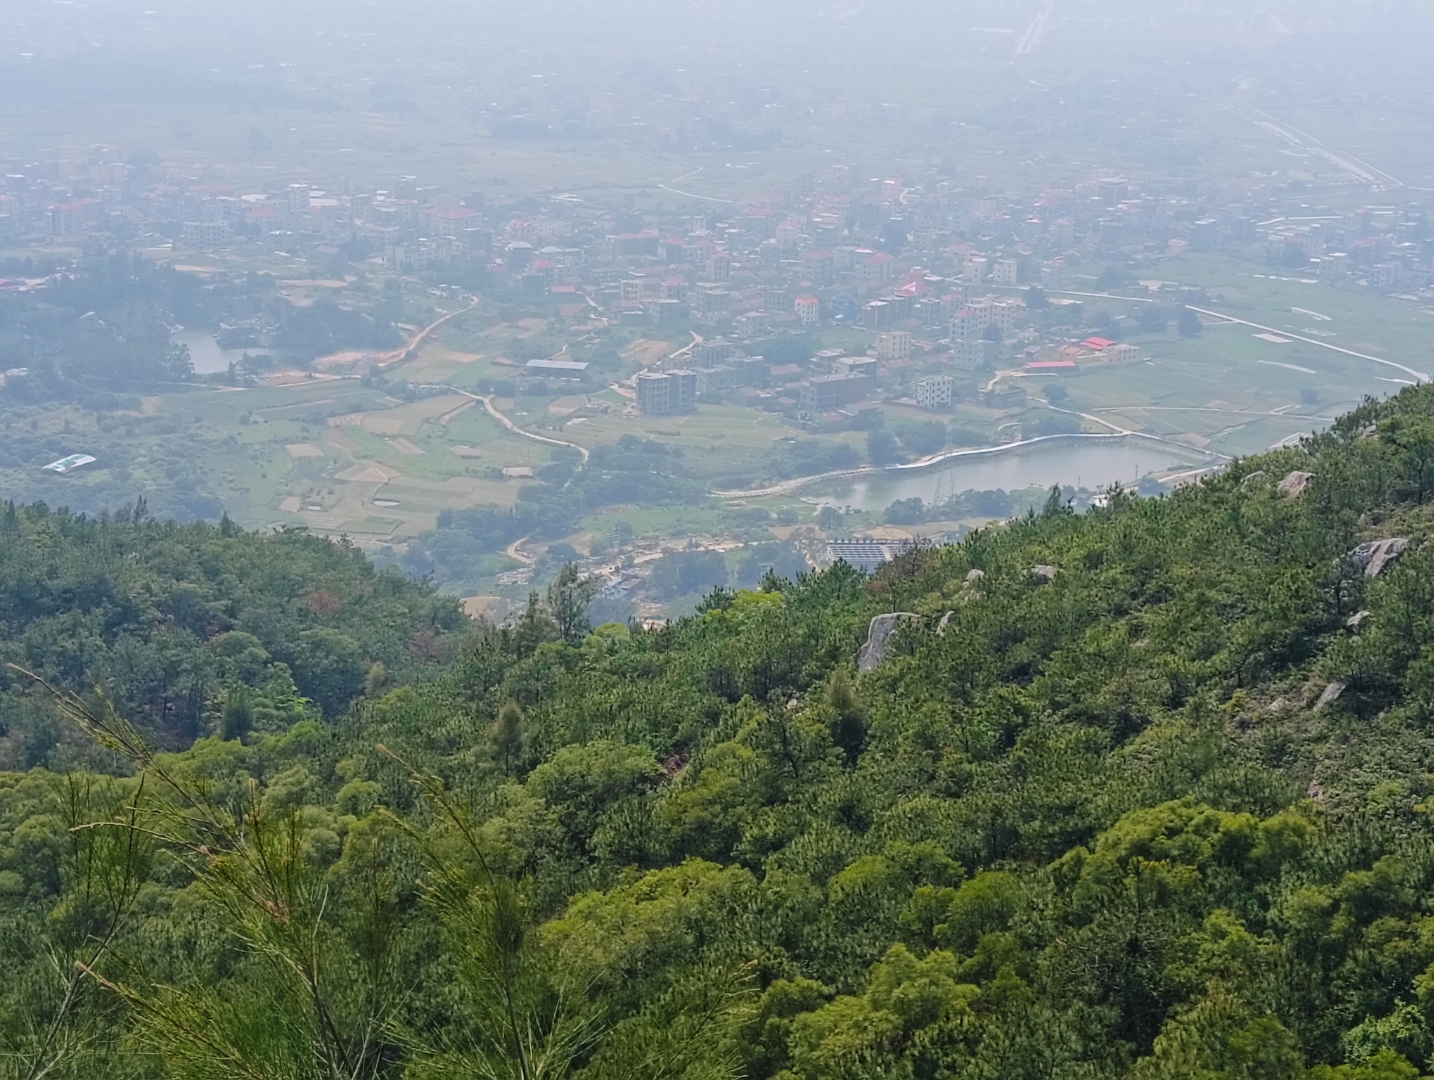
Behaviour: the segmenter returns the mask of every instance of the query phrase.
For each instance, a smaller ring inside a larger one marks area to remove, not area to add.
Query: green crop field
[[[1147,359],[1135,364],[1089,368],[1057,378],[1070,393],[1068,406],[1122,428],[1147,432],[1232,456],[1250,454],[1323,425],[1369,396],[1385,396],[1416,380],[1407,372],[1380,360],[1422,373],[1434,369],[1434,315],[1419,305],[1352,286],[1336,287],[1256,263],[1214,256],[1188,256],[1161,263],[1158,273],[1164,279],[1206,288],[1209,299],[1199,307],[1259,326],[1206,317],[1202,335],[1186,339],[1174,332],[1130,336]],[[1088,315],[1103,311],[1121,315],[1137,306],[1129,300],[1088,297]]]
[[[242,389],[206,388],[148,397],[137,414],[104,417],[64,408],[37,420],[45,430],[65,432],[67,452],[95,452],[100,462],[67,478],[15,476],[16,494],[63,504],[69,491],[94,488],[107,506],[186,483],[213,493],[234,518],[249,526],[302,525],[322,534],[347,536],[368,550],[396,549],[435,525],[442,510],[513,506],[530,472],[553,462],[558,448],[511,431],[469,395],[516,377],[527,358],[592,349],[623,357],[595,383],[624,377],[687,344],[687,332],[608,331],[600,340],[570,321],[532,317],[502,321],[485,307],[447,323],[406,360],[388,366],[374,385],[330,372]],[[1052,383],[1067,390],[1060,407],[1083,415],[1086,431],[1131,430],[1228,457],[1256,453],[1325,424],[1369,395],[1388,395],[1412,379],[1392,363],[1420,372],[1434,367],[1433,316],[1420,305],[1349,286],[1331,287],[1247,258],[1192,254],[1158,263],[1149,276],[1206,289],[1204,332],[1190,339],[1170,330],[1127,336],[1142,351],[1139,361],[1042,376],[1016,371],[1038,408]],[[682,448],[682,467],[701,489],[730,490],[793,472],[777,470],[795,438],[849,444],[859,462],[867,460],[866,431],[813,434],[772,413],[731,404],[703,405],[687,416],[637,416],[630,397],[612,388],[575,392],[553,379],[552,395],[495,399],[494,405],[523,430],[592,449],[634,434]],[[654,550],[693,538],[754,538],[737,505],[654,508],[614,507],[586,515],[569,541],[582,551],[620,526]],[[946,419],[995,441],[1023,422],[1021,409],[994,410],[968,399],[945,418],[895,401],[880,405],[889,429]],[[836,489],[805,488],[749,503],[779,515],[784,528],[812,524],[822,493],[841,502]],[[1125,298],[1084,296],[1087,320],[1135,311],[1139,290]],[[870,333],[854,328],[823,332],[818,345],[860,352],[870,343]],[[291,288],[303,298],[344,292],[297,277]],[[844,522],[844,528],[881,526],[879,507]],[[412,296],[413,321],[431,309],[433,297]],[[515,565],[496,552],[485,564],[494,575]],[[215,508],[196,502],[191,513],[211,516]]]
[[[398,544],[433,525],[441,509],[513,504],[524,478],[503,475],[503,469],[541,467],[553,459],[554,447],[507,431],[473,399],[447,392],[406,402],[348,378],[312,378],[288,385],[164,395],[146,399],[147,416],[119,426],[132,434],[161,419],[194,430],[187,449],[217,485],[233,515],[249,524],[299,524],[375,546]],[[1144,355],[1139,362],[1084,368],[1075,374],[1025,379],[1037,400],[1053,381],[1068,389],[1066,408],[1086,415],[1085,427],[1136,430],[1228,456],[1252,454],[1322,424],[1368,395],[1392,393],[1408,379],[1398,370],[1321,346],[1325,343],[1420,370],[1434,366],[1429,313],[1417,305],[1356,289],[1303,281],[1252,262],[1214,256],[1187,256],[1160,264],[1160,277],[1207,289],[1206,309],[1309,340],[1267,341],[1258,328],[1207,318],[1202,335],[1187,339],[1174,332],[1131,336]],[[778,415],[733,405],[705,405],[685,417],[636,416],[629,398],[608,389],[591,395],[607,412],[583,408],[586,397],[504,399],[496,403],[520,427],[592,449],[632,433],[682,447],[684,466],[710,489],[740,487],[769,471],[784,440],[810,436]],[[474,390],[517,373],[516,362],[494,363],[508,354],[555,354],[570,336],[543,319],[504,324],[477,315],[458,319],[427,342],[414,358],[384,370],[388,379]],[[635,532],[672,537],[710,533],[721,524],[713,512],[621,511]],[[625,374],[672,350],[679,342],[621,336]],[[956,422],[991,433],[1019,415],[963,404]],[[932,419],[924,410],[887,403],[888,424]],[[1131,300],[1089,298],[1086,314],[1129,312]],[[869,335],[856,329],[831,335],[822,345],[860,349]],[[849,443],[865,458],[865,432],[841,432],[820,437]],[[144,476],[149,454],[141,437],[126,469]],[[762,501],[769,509],[798,509],[804,521],[812,509],[789,497]],[[599,531],[620,519],[609,512],[584,521],[584,533]],[[87,446],[83,417],[72,420],[77,449]]]

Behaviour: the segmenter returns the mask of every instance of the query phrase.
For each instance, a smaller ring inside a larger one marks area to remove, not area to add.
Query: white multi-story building
[[[683,369],[673,369],[666,372],[642,371],[634,379],[639,410],[645,415],[669,415],[688,411],[694,407],[697,395],[698,376],[695,371]]]
[[[823,182],[824,186],[834,191],[845,192],[850,190],[852,179],[852,169],[850,165],[828,165],[823,174]]]
[[[894,261],[891,255],[885,252],[877,252],[866,256],[854,264],[855,277],[858,282],[869,282],[884,283],[892,280],[894,272]]]
[[[875,347],[876,359],[884,361],[903,360],[911,357],[912,337],[908,331],[889,331],[878,335]]]
[[[1019,320],[1024,311],[1024,305],[1014,299],[998,299],[990,304],[990,324],[994,324],[1003,334],[1009,334],[1014,331]]]
[[[820,316],[820,302],[816,296],[804,295],[795,299],[795,312],[803,326],[814,326],[818,324]]]
[[[1379,289],[1392,287],[1398,284],[1402,275],[1402,265],[1392,262],[1371,265],[1368,275],[1368,282],[1371,288]]]
[[[1018,279],[1018,262],[1014,259],[999,259],[994,264],[991,270],[991,279],[994,284],[1004,286],[1016,286]]]
[[[953,401],[954,377],[947,375],[934,375],[924,377],[916,383],[916,400],[918,405],[924,408],[935,410],[949,407]]]
[[[986,360],[986,342],[980,338],[972,339],[952,340],[953,356],[953,366],[959,370],[977,370],[985,366]]]
[[[183,224],[182,241],[187,245],[204,248],[219,247],[229,242],[230,230],[228,223],[222,220],[208,220],[206,221],[188,221]]]

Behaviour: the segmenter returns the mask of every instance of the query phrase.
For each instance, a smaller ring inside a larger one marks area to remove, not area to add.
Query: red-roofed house
[[[50,209],[52,236],[57,239],[78,237],[84,235],[89,217],[95,204],[95,200],[86,198],[70,202],[53,205]]]
[[[1111,340],[1098,337],[1090,337],[1081,343],[1087,348],[1098,350],[1103,350],[1109,348],[1116,343]]]
[[[822,284],[830,283],[834,273],[834,258],[832,252],[825,250],[818,250],[806,253],[804,259],[812,279]]]
[[[424,231],[433,236],[457,237],[462,235],[464,229],[476,224],[481,215],[475,210],[464,207],[445,209],[430,206],[422,208],[421,221]]]
[[[856,263],[854,267],[856,279],[860,281],[873,282],[886,282],[891,280],[894,274],[894,261],[892,256],[885,252],[878,252],[867,257]]]

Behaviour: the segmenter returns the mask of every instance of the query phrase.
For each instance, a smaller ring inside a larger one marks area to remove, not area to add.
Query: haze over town
[[[8,0],[0,6],[0,1080],[1434,1080],[1434,0]]]
[[[1434,255],[1427,205],[1434,188],[1428,5],[1406,2],[1136,3],[1117,0],[878,4],[860,0],[483,4],[75,3],[13,3],[0,30],[0,478],[7,497],[98,513],[145,499],[152,514],[345,536],[375,560],[467,596],[470,612],[502,619],[569,562],[602,579],[602,612],[619,619],[689,612],[709,589],[846,561],[871,569],[920,539],[951,540],[1044,503],[1052,486],[1081,508],[1124,486],[1152,496],[1303,436],[1358,404],[1430,377]]]

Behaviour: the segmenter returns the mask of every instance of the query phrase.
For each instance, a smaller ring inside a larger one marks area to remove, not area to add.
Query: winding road
[[[1429,373],[1416,371],[1396,362],[1360,353],[1312,338],[1302,336],[1287,330],[1261,325],[1219,312],[1190,306],[1190,310],[1225,322],[1238,324],[1283,337],[1396,369],[1409,375],[1420,383],[1431,381]]]
[[[493,405],[491,395],[479,395],[458,387],[446,386],[442,388],[482,403],[487,413],[505,427],[510,433],[539,442],[566,447],[576,450],[580,455],[585,466],[591,454],[586,448],[578,444],[536,434],[521,428]],[[534,566],[537,558],[521,550],[521,545],[529,538],[525,536],[514,541],[504,551],[508,557],[525,566]]]
[[[697,195],[698,194],[683,191],[673,188],[664,183],[660,183],[655,186],[661,190],[702,201],[712,202],[733,205],[733,200]],[[691,171],[673,179],[670,183],[677,183],[695,176],[705,170],[701,167],[697,167]]]
[[[536,441],[552,445],[567,447],[578,451],[585,465],[591,455],[586,448],[578,444],[550,437],[539,435],[521,428],[493,405],[491,395],[480,395],[459,387],[438,384],[435,388],[451,392],[482,403],[488,413],[511,433]]]
[[[521,564],[527,566],[535,565],[536,558],[520,550],[520,546],[528,537],[524,537],[516,540],[505,549],[505,553],[508,557]]]
[[[1420,372],[1393,361],[1364,354],[1319,340],[1301,335],[1286,329],[1262,325],[1217,311],[1186,305],[1196,313],[1227,323],[1243,325],[1253,329],[1291,339],[1307,344],[1396,369],[1412,377],[1417,383],[1431,382],[1431,373]],[[1156,303],[1153,298],[1119,296],[1109,293],[1080,292],[1072,290],[1048,290],[1051,295],[1094,297],[1138,303]],[[1315,314],[1301,310],[1302,314]]]
[[[430,333],[452,319],[473,310],[478,307],[480,302],[475,300],[469,307],[447,313],[418,332],[413,339],[398,349],[378,355],[373,359],[377,367],[386,367],[403,359],[424,342]]]

